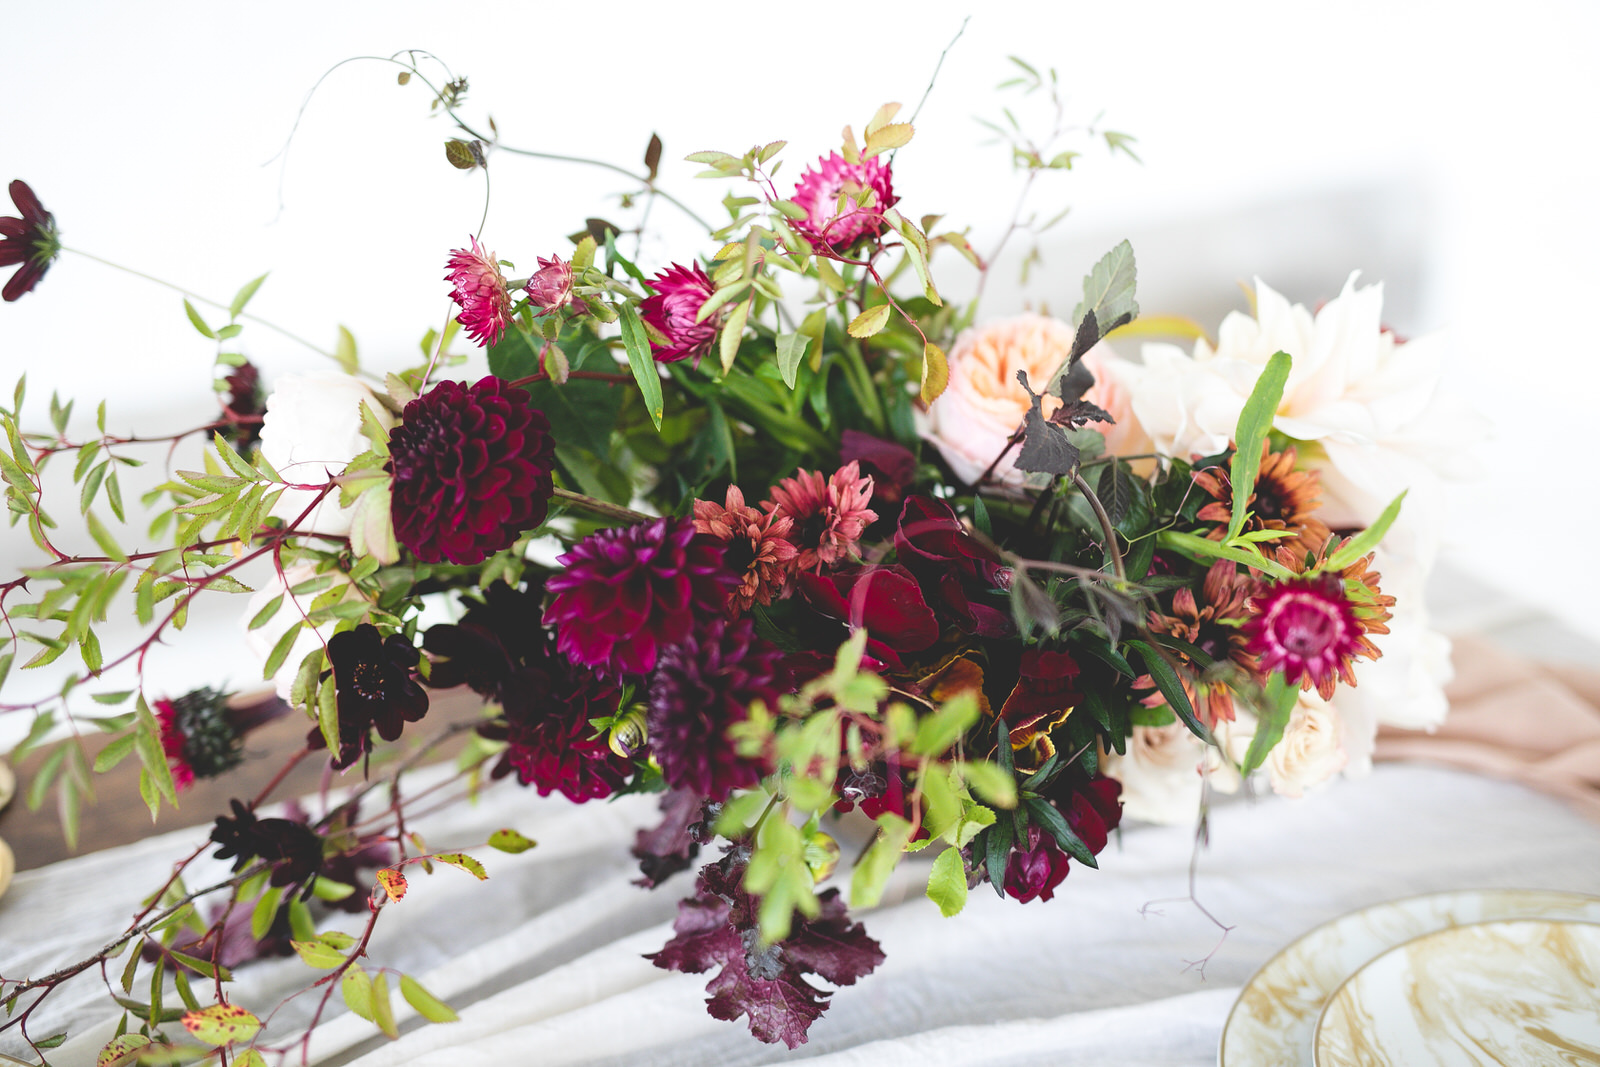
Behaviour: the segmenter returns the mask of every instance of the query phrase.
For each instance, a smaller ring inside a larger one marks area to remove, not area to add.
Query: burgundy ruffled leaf
[[[662,821],[654,828],[638,830],[631,853],[639,860],[642,877],[633,883],[653,890],[674,874],[689,867],[698,854],[699,845],[691,828],[702,820],[703,797],[693,790],[677,789],[664,793],[658,805],[663,814]]]

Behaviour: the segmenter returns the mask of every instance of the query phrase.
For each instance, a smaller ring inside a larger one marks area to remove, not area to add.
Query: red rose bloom
[[[527,407],[528,394],[491,375],[472,385],[446,380],[405,406],[400,424],[391,432],[389,469],[393,475],[392,516],[397,540],[422,561],[473,565],[510,546],[520,534],[543,523],[553,488],[551,470],[555,451],[545,415]]]

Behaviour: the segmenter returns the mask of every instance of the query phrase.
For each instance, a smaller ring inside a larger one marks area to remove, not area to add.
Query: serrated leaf
[[[344,963],[344,953],[321,939],[306,941],[294,940],[290,942],[296,952],[309,966],[320,969],[331,969]]]
[[[1072,320],[1075,331],[1079,331],[1072,349],[1073,355],[1053,376],[1045,391],[1059,395],[1059,381],[1079,355],[1106,333],[1137,318],[1139,311],[1135,293],[1137,276],[1135,257],[1130,241],[1124,240],[1098,261],[1083,283],[1083,300],[1073,309]],[[1093,317],[1093,337],[1084,337],[1081,331],[1091,313]]]
[[[909,123],[892,123],[870,130],[866,134],[863,158],[868,158],[879,153],[902,147],[911,141],[914,133],[913,126]]]
[[[188,1032],[206,1045],[223,1046],[238,1042],[248,1042],[260,1031],[261,1023],[255,1015],[241,1006],[228,1004],[219,1004],[197,1011],[189,1011],[183,1015],[182,1024]]]
[[[264,665],[262,679],[272,679],[281,667],[291,650],[304,622],[296,621],[280,636],[271,651]]]
[[[910,822],[890,811],[878,817],[878,834],[852,873],[850,901],[853,907],[873,907],[880,901],[887,881],[900,859],[911,836],[912,826]]]
[[[959,848],[948,847],[937,856],[930,874],[926,890],[926,896],[938,906],[942,915],[949,918],[964,910],[968,895],[966,875]]]
[[[656,429],[661,430],[663,410],[662,391],[659,373],[650,352],[648,337],[637,311],[632,304],[624,303],[620,309],[621,331],[631,370],[638,384],[648,412]]]
[[[938,345],[928,342],[924,347],[921,377],[920,395],[924,403],[931,403],[941,395],[948,385],[949,379],[948,361],[944,352]]]
[[[850,336],[860,339],[874,336],[886,326],[892,308],[887,302],[867,309],[859,314],[848,324],[847,331]]]
[[[433,995],[414,979],[403,974],[400,979],[400,989],[405,1000],[424,1018],[433,1023],[443,1023],[460,1021],[457,1013]]]
[[[284,594],[280,593],[264,605],[250,620],[246,629],[253,631],[265,625],[280,609],[284,600]]]
[[[385,868],[378,870],[376,875],[379,883],[384,890],[389,900],[397,902],[403,899],[408,889],[408,882],[404,875],[398,870]]]
[[[331,674],[323,682],[318,692],[317,711],[318,725],[325,743],[329,752],[336,754],[340,751],[339,724],[336,683],[335,675]]]
[[[133,752],[136,742],[136,735],[131,732],[114,739],[96,755],[93,765],[94,773],[105,773]]]
[[[491,834],[487,843],[492,847],[503,852],[514,854],[523,852],[535,847],[537,843],[514,829],[507,828],[498,830]]]
[[[1007,809],[1015,808],[1017,801],[1017,792],[1015,776],[1011,771],[987,760],[965,761],[960,766],[960,772],[970,787],[996,807]],[[1009,754],[1011,750],[1008,742],[1000,746]]]
[[[96,1067],[129,1067],[135,1060],[137,1051],[150,1045],[152,1040],[143,1034],[127,1033],[113,1039],[100,1050],[96,1060]],[[236,1058],[235,1065],[241,1062]]]
[[[372,1020],[386,1036],[396,1040],[399,1036],[393,1013],[387,981],[382,971],[373,976],[371,996]]]
[[[275,919],[285,890],[281,887],[272,887],[267,889],[256,903],[252,911],[250,925],[252,937],[258,941],[265,938]]]
[[[467,872],[480,880],[486,880],[489,876],[481,862],[474,858],[463,853],[442,853],[430,857],[436,862],[452,866]]]

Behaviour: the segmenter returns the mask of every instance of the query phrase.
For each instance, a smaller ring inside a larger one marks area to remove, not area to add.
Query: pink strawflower
[[[1356,607],[1346,595],[1342,578],[1336,574],[1324,574],[1313,577],[1288,579],[1269,586],[1250,602],[1257,613],[1244,624],[1248,651],[1256,656],[1262,675],[1281,670],[1288,681],[1308,689],[1314,687],[1324,699],[1332,698],[1336,681],[1340,678],[1354,685],[1353,660],[1358,657],[1376,658],[1380,654],[1364,634],[1370,626],[1358,618]]]
[[[788,538],[799,552],[793,564],[796,571],[811,571],[823,564],[837,563],[854,555],[864,531],[879,516],[868,507],[873,491],[873,478],[860,474],[858,461],[850,461],[825,480],[821,473],[799,469],[794,477],[784,479],[771,489],[771,498],[762,505],[765,510],[791,519],[792,529]]]
[[[714,291],[711,279],[697,263],[688,268],[674,263],[651,280],[654,294],[641,302],[639,309],[642,319],[667,339],[665,344],[652,343],[652,354],[655,361],[667,363],[693,358],[697,362],[711,348],[722,320],[720,313],[709,316],[703,321],[696,321],[699,310]]]
[[[570,261],[554,257],[550,258],[538,257],[539,269],[530,276],[525,286],[525,291],[530,303],[540,309],[540,314],[548,313],[570,304],[577,311],[586,310],[583,301],[575,298],[573,294],[573,275]]]
[[[887,228],[882,214],[899,201],[893,192],[890,167],[881,156],[851,164],[835,151],[819,161],[816,170],[808,169],[803,173],[791,200],[807,212],[805,220],[796,223],[796,228],[813,240],[827,245],[837,252],[844,252],[864,237],[876,237]],[[866,189],[873,194],[858,205],[857,198]]]
[[[450,298],[462,308],[457,319],[472,340],[484,348],[496,344],[506,328],[511,312],[511,302],[506,281],[492,253],[481,247],[474,238],[469,237],[471,249],[453,249],[447,264],[448,272],[445,279],[454,285]]]
[[[724,566],[742,580],[730,596],[728,610],[731,617],[750,609],[753,604],[769,605],[786,585],[790,567],[799,552],[788,539],[793,520],[774,512],[764,513],[746,504],[739,486],[730,485],[725,494],[725,505],[698,499],[693,502],[694,526],[697,532],[714,537],[728,546],[724,558]]]

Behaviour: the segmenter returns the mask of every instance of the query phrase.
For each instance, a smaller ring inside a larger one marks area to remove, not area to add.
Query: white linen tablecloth
[[[395,996],[403,1036],[391,1043],[349,1013],[325,1021],[312,1043],[315,1062],[387,1067],[457,1064],[742,1065],[806,1059],[829,1065],[956,1064],[1213,1065],[1221,1028],[1240,985],[1276,950],[1319,923],[1368,904],[1427,891],[1477,887],[1548,888],[1600,893],[1600,827],[1523,786],[1432,766],[1382,765],[1369,778],[1339,782],[1301,802],[1226,800],[1212,812],[1210,848],[1201,855],[1197,892],[1210,911],[1234,927],[1201,972],[1185,964],[1212,951],[1219,933],[1189,902],[1146,903],[1186,895],[1192,830],[1131,826],[1102,855],[1102,871],[1075,867],[1053,902],[1019,905],[980,886],[961,917],[946,920],[920,893],[929,860],[913,858],[898,873],[881,907],[857,913],[888,956],[878,972],[838,992],[806,1044],[793,1052],[756,1042],[742,1024],[716,1021],[703,1011],[708,978],[659,970],[640,957],[668,939],[676,901],[691,890],[691,872],[652,892],[633,887],[632,830],[656,818],[652,797],[578,806],[507,785],[422,821],[432,849],[470,845],[506,825],[539,839],[539,847],[515,857],[482,849],[488,882],[445,867],[428,877],[409,866],[410,893],[382,915],[367,963],[410,973],[461,1013],[460,1023],[427,1026]],[[0,908],[0,957],[6,975],[42,973],[94,951],[206,832],[180,831],[20,874]],[[30,1029],[38,1037],[69,1026],[74,1037],[50,1058],[62,1067],[90,1064],[114,1025],[100,980],[86,975],[59,992]],[[318,974],[292,958],[240,967],[232,997],[262,1011]],[[270,1019],[263,1042],[280,1042],[306,1023],[311,998],[300,997]],[[358,934],[363,918],[339,914],[327,925]],[[190,887],[226,872],[214,863]]]

